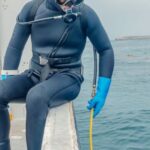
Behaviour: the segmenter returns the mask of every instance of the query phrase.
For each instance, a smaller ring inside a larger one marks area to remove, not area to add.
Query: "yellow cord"
[[[90,120],[89,133],[89,142],[90,150],[93,150],[93,121],[94,109],[91,109],[90,114]],[[93,85],[93,88],[91,97],[92,97],[93,99],[96,94],[96,85]]]
[[[90,150],[93,150],[93,119],[94,109],[91,109],[90,114],[90,123],[89,134],[89,138]]]

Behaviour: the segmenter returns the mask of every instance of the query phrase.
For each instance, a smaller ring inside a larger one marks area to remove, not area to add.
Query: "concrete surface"
[[[72,103],[67,103],[67,104],[51,109],[48,116],[45,128],[45,132],[44,134],[42,150],[79,150],[78,146],[78,142],[75,125],[74,118],[73,110],[72,107]],[[13,104],[11,107],[10,111],[13,112],[14,119],[11,122],[11,135],[10,133],[11,140],[12,150],[24,150],[28,149],[26,148],[25,129],[25,106],[21,104]]]

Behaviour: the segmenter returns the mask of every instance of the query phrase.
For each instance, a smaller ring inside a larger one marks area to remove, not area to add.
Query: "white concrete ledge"
[[[73,110],[72,103],[68,103],[61,106],[51,109],[49,112],[46,123],[44,135],[43,142],[42,150],[79,150],[78,139],[76,130],[75,125],[74,114]],[[12,150],[26,150],[25,130],[25,106],[21,104],[13,104],[11,107],[11,111],[13,112],[14,116],[14,118],[11,123],[12,124],[11,131],[11,140]]]
[[[43,143],[43,150],[78,150],[77,136],[75,127],[74,116],[72,107],[72,103],[68,103],[66,104],[61,106],[50,110],[46,125],[44,138]]]

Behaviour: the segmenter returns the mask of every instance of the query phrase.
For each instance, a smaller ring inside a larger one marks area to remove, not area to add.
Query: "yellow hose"
[[[90,114],[90,121],[89,134],[89,138],[90,150],[93,150],[93,119],[94,109],[91,109]]]
[[[94,109],[91,109],[90,114],[90,119],[89,132],[89,144],[90,150],[93,150],[93,121]],[[92,91],[92,96],[91,94],[92,100],[96,94],[96,86],[94,83]]]

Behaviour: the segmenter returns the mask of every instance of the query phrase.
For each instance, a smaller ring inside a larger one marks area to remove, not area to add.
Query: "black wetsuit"
[[[21,74],[0,82],[0,150],[9,150],[9,120],[7,107],[9,102],[11,102],[15,99],[26,97],[26,107],[27,111],[26,130],[27,144],[28,150],[41,150],[41,146],[46,117],[48,112],[48,108],[56,106],[67,102],[76,98],[79,94],[81,85],[84,79],[80,71],[82,64],[81,58],[85,45],[87,36],[88,37],[96,49],[100,57],[99,66],[99,76],[111,78],[112,72],[113,72],[114,60],[113,50],[107,35],[96,13],[87,5],[84,4],[79,7],[82,15],[78,17],[74,23],[70,24],[68,35],[66,36],[64,42],[57,49],[55,47],[68,25],[62,19],[45,21],[31,25],[24,25],[16,24],[13,34],[7,49],[4,61],[4,70],[14,70],[18,69],[23,49],[29,35],[31,35],[33,56],[31,60],[30,69]],[[46,57],[49,55],[57,61],[50,65],[52,68],[56,68],[61,71],[51,72],[46,81],[40,82],[39,79],[34,74],[30,76],[30,71],[33,70],[40,72],[43,67],[40,63],[40,56]],[[35,19],[36,19],[65,14],[53,0],[45,0],[40,6],[36,14]],[[32,0],[25,5],[18,16],[19,21],[29,21],[30,12],[33,4]],[[65,57],[71,61],[65,61]],[[59,59],[64,60],[64,61],[59,61]],[[51,51],[55,49],[55,51]]]

